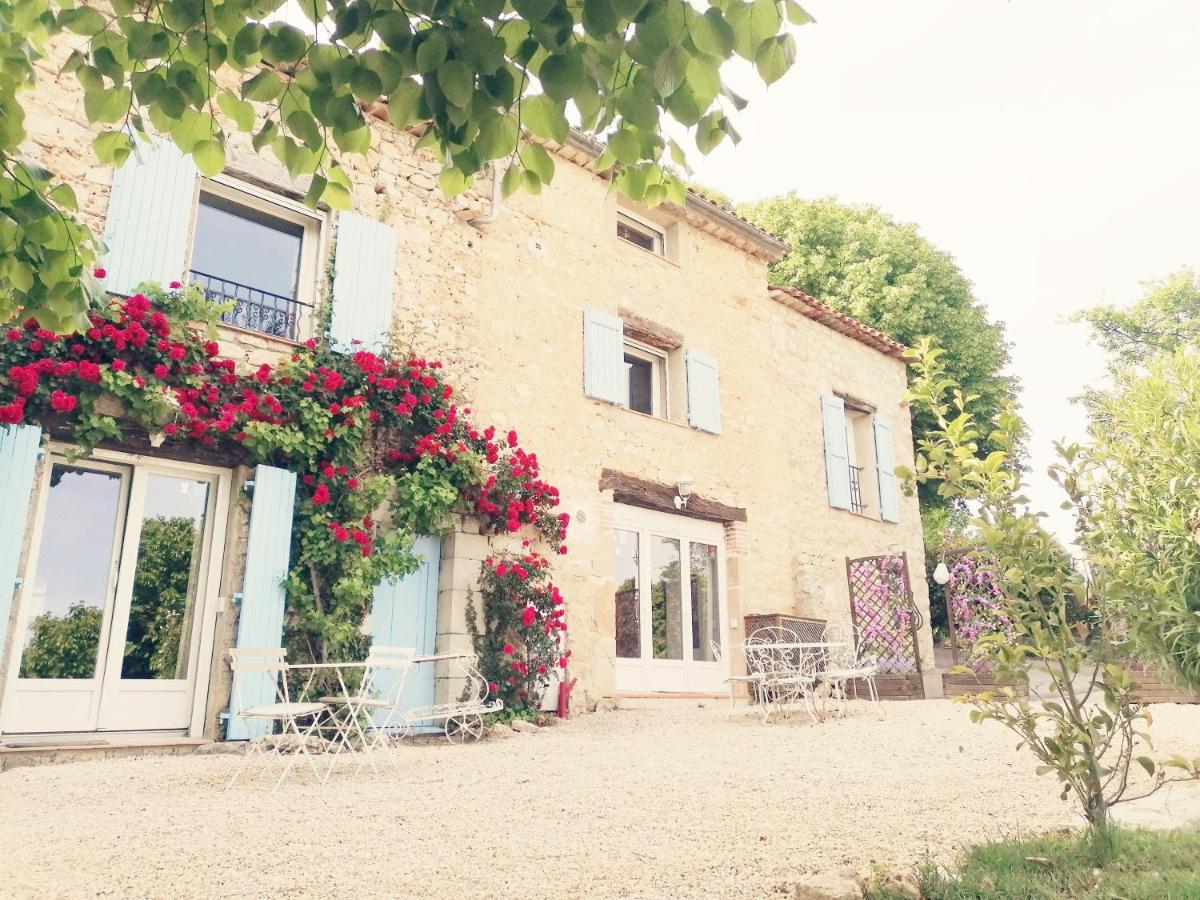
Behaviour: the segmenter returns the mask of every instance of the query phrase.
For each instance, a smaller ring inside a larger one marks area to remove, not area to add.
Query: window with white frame
[[[304,340],[311,331],[311,315],[315,299],[321,220],[299,203],[258,188],[224,179],[202,183],[196,214],[188,276],[213,302],[232,305],[221,317],[228,324],[295,341]]]
[[[666,418],[667,414],[667,353],[645,344],[625,338],[623,359],[625,368],[626,404],[629,409],[649,415]]]
[[[624,211],[617,211],[617,236],[627,242],[657,255],[666,255],[665,231],[661,228],[646,220]]]

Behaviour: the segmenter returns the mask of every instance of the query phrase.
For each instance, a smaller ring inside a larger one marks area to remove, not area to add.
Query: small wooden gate
[[[845,559],[852,618],[859,646],[863,653],[877,658],[882,676],[900,676],[894,680],[911,683],[911,691],[923,693],[921,678],[921,663],[917,636],[924,619],[915,604],[912,592],[906,553]]]

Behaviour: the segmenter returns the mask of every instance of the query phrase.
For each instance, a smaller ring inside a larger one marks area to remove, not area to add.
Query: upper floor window
[[[625,361],[627,404],[629,409],[653,416],[667,417],[666,404],[667,353],[633,340],[625,339],[623,360]]]
[[[620,210],[617,214],[617,235],[622,239],[641,248],[658,255],[665,255],[666,249],[665,232],[652,224]]]
[[[899,522],[899,499],[897,479],[894,470],[893,448],[890,423],[872,409],[838,395],[830,394],[822,397],[822,423],[829,503],[832,507],[891,522]]]
[[[234,304],[221,318],[229,324],[294,341],[303,340],[310,332],[314,297],[320,220],[284,201],[260,191],[208,181],[201,188],[194,229],[188,277],[214,302]]]

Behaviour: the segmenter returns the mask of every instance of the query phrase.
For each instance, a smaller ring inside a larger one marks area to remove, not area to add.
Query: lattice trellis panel
[[[915,638],[916,629],[919,625],[919,615],[913,604],[905,555],[886,555],[847,560],[847,573],[853,620],[861,652],[877,658],[881,673],[912,673],[919,669]]]

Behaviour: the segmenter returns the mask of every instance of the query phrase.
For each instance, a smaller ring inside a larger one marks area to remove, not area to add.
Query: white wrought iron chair
[[[829,686],[831,699],[838,703],[838,715],[844,719],[848,706],[847,686],[852,684],[856,700],[858,683],[865,683],[869,697],[878,713],[883,717],[884,709],[879,700],[875,679],[879,672],[879,667],[875,658],[862,652],[853,629],[831,624],[826,630],[827,648],[824,669],[821,673],[822,680]]]
[[[760,694],[764,708],[763,723],[767,722],[773,713],[785,711],[797,703],[801,704],[814,723],[821,721],[815,702],[815,694],[818,678],[818,655],[813,649],[795,646],[801,642],[792,630],[781,626],[767,626],[758,629],[748,637],[745,645],[748,663],[752,670],[759,673]]]
[[[320,701],[330,706],[338,725],[336,736],[335,756],[347,751],[353,751],[355,737],[362,752],[357,771],[367,764],[378,774],[374,758],[375,751],[390,750],[392,745],[389,729],[399,728],[403,713],[400,707],[404,686],[416,652],[412,647],[373,646],[364,664],[362,680],[356,693],[349,693],[342,682],[342,695],[321,696]],[[334,763],[332,759],[325,778],[332,772]],[[392,756],[393,769],[399,767]],[[337,677],[343,678],[339,668]]]
[[[754,698],[753,689],[760,679],[758,673],[753,672],[749,666],[749,661],[747,658],[747,674],[742,676],[730,675],[723,679],[728,688],[730,704],[727,714],[728,719],[736,707],[736,685],[745,684],[750,692],[751,703]],[[714,661],[719,663],[723,662],[723,656],[719,642],[714,640],[710,642],[711,649]]]
[[[318,781],[323,781],[310,750],[310,743],[322,715],[328,708],[324,702],[295,702],[290,697],[287,676],[286,650],[279,648],[236,648],[229,651],[238,718],[243,720],[250,735],[246,751],[226,786],[230,789],[253,757],[272,755],[286,757],[287,761],[274,787],[278,788],[294,767],[298,759],[304,758]],[[247,706],[243,700],[247,697],[257,698],[253,705]],[[305,726],[300,724],[300,719],[311,719]],[[277,724],[280,733],[272,734]]]

